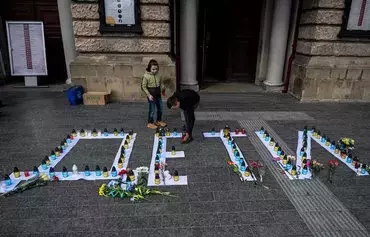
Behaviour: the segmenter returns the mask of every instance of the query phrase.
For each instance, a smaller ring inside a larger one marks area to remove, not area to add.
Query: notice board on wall
[[[48,74],[47,69],[44,32],[43,22],[29,22],[11,21],[7,21],[6,23],[8,42],[9,54],[11,70],[11,76],[42,76]]]

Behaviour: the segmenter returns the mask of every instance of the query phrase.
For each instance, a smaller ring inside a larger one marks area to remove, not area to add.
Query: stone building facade
[[[291,93],[302,101],[317,100],[353,100],[370,101],[370,0],[265,0],[249,2],[245,0],[220,1],[217,5],[211,0],[125,0],[126,3],[134,1],[140,12],[138,19],[142,32],[101,32],[101,23],[105,21],[101,3],[107,1],[118,5],[122,0],[38,0],[34,1],[14,0],[7,0],[1,11],[7,18],[0,21],[14,20],[31,21],[36,19],[24,15],[28,8],[37,9],[37,15],[44,23],[48,55],[48,66],[54,65],[57,69],[49,77],[62,74],[61,79],[84,87],[86,91],[112,91],[112,100],[140,100],[145,98],[140,86],[142,76],[149,61],[155,58],[159,63],[161,76],[163,77],[167,96],[182,88],[191,88],[197,90],[203,86],[206,73],[216,68],[221,76],[218,82],[231,82],[243,80],[240,86],[258,85],[267,90]],[[365,25],[365,37],[358,35],[342,35],[343,27],[346,23],[349,10],[356,5],[357,14],[361,15],[361,24]],[[5,35],[0,35],[0,57],[6,59],[8,50],[4,39]],[[32,2],[32,6],[25,6],[25,2]],[[55,43],[55,37],[59,37],[59,45]],[[0,60],[0,67],[7,68]],[[54,45],[58,45],[58,50],[53,50]],[[22,14],[14,13],[18,9]]]
[[[352,38],[339,38],[338,36],[342,26],[345,4],[345,0],[308,0],[303,2],[302,7],[302,14],[299,23],[299,29],[296,55],[293,64],[290,85],[290,91],[299,98],[303,100],[359,100],[370,101],[370,43],[369,39]]]
[[[107,33],[101,34],[99,31],[99,7],[97,2],[87,3],[83,3],[71,2],[71,8],[75,47],[77,57],[70,63],[71,76],[72,82],[83,86],[87,91],[102,91],[109,90],[113,93],[111,95],[114,100],[133,100],[142,99],[143,96],[140,85],[142,76],[149,61],[153,58],[159,62],[160,66],[159,72],[164,80],[167,95],[176,90],[176,71],[175,64],[169,55],[170,51],[170,17],[168,0],[140,0],[142,34],[138,35],[130,33]]]

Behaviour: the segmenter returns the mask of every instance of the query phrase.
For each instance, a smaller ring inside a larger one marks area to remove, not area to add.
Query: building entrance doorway
[[[200,3],[200,12],[199,43],[200,41],[198,58],[199,66],[198,76],[200,86],[203,87],[208,83],[232,82],[253,83],[255,79],[255,74],[258,48],[260,23],[261,5],[261,1],[256,1],[234,0],[217,2],[209,0],[203,0],[198,2]]]

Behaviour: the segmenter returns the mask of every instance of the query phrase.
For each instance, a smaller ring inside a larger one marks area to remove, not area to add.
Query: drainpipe
[[[292,45],[292,50],[288,60],[288,62],[285,79],[284,80],[284,87],[282,91],[282,93],[287,93],[288,91],[291,73],[292,66],[293,60],[294,60],[297,46],[297,42],[299,29],[299,23],[301,15],[302,9],[302,2],[301,0],[297,3],[298,5],[298,9],[297,9],[295,25],[293,40]]]

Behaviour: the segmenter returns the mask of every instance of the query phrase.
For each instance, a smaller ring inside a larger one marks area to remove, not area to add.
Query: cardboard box
[[[110,95],[112,93],[108,92],[87,92],[83,94],[83,99],[84,105],[104,105],[107,103],[109,103]]]

